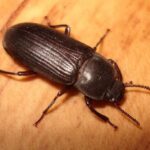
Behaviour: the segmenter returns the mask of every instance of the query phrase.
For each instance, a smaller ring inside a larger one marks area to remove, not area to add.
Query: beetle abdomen
[[[52,29],[44,26],[32,23],[24,23],[13,26],[6,33],[3,42],[4,47],[9,54],[15,58],[35,72],[39,73],[47,78],[59,83],[70,85],[74,83],[76,79],[78,72],[79,69],[84,61],[89,58],[93,55],[92,48],[63,34]]]

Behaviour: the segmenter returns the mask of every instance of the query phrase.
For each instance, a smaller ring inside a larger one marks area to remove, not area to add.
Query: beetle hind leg
[[[12,72],[4,70],[0,70],[0,74],[12,75],[21,76],[25,76],[37,74],[35,72],[31,71],[24,71]]]
[[[99,118],[103,120],[103,121],[108,123],[115,129],[119,128],[118,127],[110,121],[108,117],[96,111],[94,107],[93,109],[93,107],[90,102],[91,102],[92,99],[89,98],[85,96],[85,100],[86,104],[91,111],[93,113]]]

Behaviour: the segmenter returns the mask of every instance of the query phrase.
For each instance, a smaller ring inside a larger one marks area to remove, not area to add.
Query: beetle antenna
[[[140,123],[134,118],[126,112],[116,103],[114,103],[114,106],[121,112],[125,115],[131,120],[138,126],[140,126]]]
[[[125,83],[124,86],[127,87],[136,87],[145,89],[150,90],[150,86],[148,86],[137,84],[133,84],[133,82],[131,80],[129,83]]]

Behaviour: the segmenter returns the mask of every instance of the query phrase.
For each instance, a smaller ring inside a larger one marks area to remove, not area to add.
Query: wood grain
[[[57,150],[67,149],[72,150],[83,149],[90,150],[135,150],[146,150],[150,149],[150,92],[138,89],[128,89],[125,95],[125,99],[121,107],[141,122],[142,129],[138,128],[134,125],[114,108],[106,105],[97,107],[97,110],[109,116],[114,123],[119,126],[119,130],[115,131],[107,124],[100,121],[90,113],[84,102],[83,95],[80,93],[72,91],[61,98],[43,121],[38,128],[33,127],[33,123],[37,120],[41,113],[60,88],[60,86],[40,78],[27,78],[11,77],[0,75],[0,116],[1,120],[0,127],[0,150],[27,150],[46,150],[50,149]],[[9,0],[11,1],[0,0],[0,31],[1,29],[0,39],[2,40],[4,31],[7,27],[20,22],[32,22],[45,23],[44,16],[48,15],[49,19],[52,24],[60,24],[65,23],[70,25],[72,29],[72,36],[93,47],[98,40],[103,34],[108,27],[111,31],[98,51],[107,58],[111,58],[115,60],[121,69],[125,82],[132,80],[133,82],[148,85],[150,85],[150,33],[150,0],[114,0],[92,0],[54,0]],[[0,68],[13,71],[23,70],[26,69],[15,63],[6,53],[0,44],[1,53],[0,58],[1,61]]]

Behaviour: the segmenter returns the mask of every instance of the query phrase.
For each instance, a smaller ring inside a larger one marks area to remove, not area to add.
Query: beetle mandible
[[[70,28],[67,24],[55,25],[51,25],[45,26],[40,24],[32,23],[21,23],[11,27],[7,30],[3,39],[3,47],[13,58],[29,68],[29,71],[9,72],[11,71],[0,70],[0,73],[12,75],[25,76],[36,74],[38,74],[48,79],[61,84],[65,87],[59,91],[52,101],[48,106],[43,112],[40,118],[34,124],[36,127],[39,123],[47,113],[50,107],[54,104],[58,97],[64,94],[68,89],[68,87],[72,86],[74,87],[84,94],[86,104],[91,111],[92,112],[104,121],[110,124],[113,128],[117,129],[116,125],[112,123],[108,117],[98,112],[97,112],[90,102],[95,101],[104,101],[112,103],[115,107],[130,118],[135,124],[139,126],[139,122],[119,107],[119,101],[123,98],[126,87],[137,87],[146,89],[150,90],[149,86],[134,84],[131,82],[127,83],[123,83],[122,75],[118,66],[116,62],[111,59],[105,59],[101,54],[96,53],[96,49],[106,36],[109,30],[105,33],[103,37],[99,40],[95,47],[93,48],[81,42],[70,37]],[[57,28],[61,28],[66,28],[64,33],[54,30]]]

